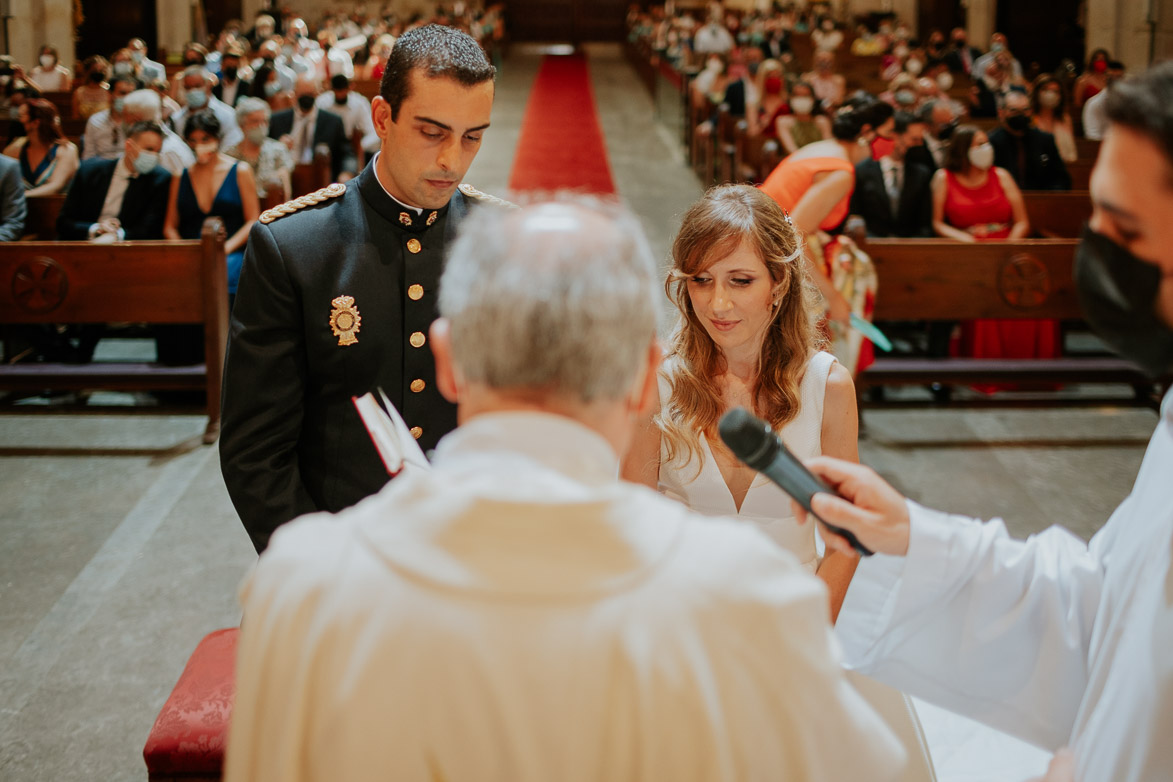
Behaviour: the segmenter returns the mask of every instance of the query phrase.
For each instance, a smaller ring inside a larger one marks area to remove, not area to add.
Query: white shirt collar
[[[372,161],[372,165],[374,168],[375,178],[387,196],[402,207],[413,211],[418,215],[422,215],[424,208],[409,205],[403,202],[390,193],[384,185],[378,175],[378,159],[381,152],[376,152],[375,156]]]

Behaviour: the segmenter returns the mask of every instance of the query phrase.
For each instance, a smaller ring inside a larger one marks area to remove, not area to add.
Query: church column
[[[997,0],[969,0],[963,3],[967,10],[966,22],[969,44],[984,51],[988,49],[991,35],[995,32],[997,5]]]
[[[169,54],[182,53],[183,48],[193,37],[192,19],[192,10],[193,0],[156,0],[158,46]]]
[[[74,33],[72,0],[10,0],[10,13],[12,18],[8,19],[8,32],[9,52],[17,62],[30,72],[38,63],[39,47],[47,44],[58,48],[60,64],[72,69],[74,61]]]
[[[1123,61],[1130,72],[1144,69],[1149,63],[1151,31],[1149,19],[1157,20],[1157,59],[1169,55],[1173,37],[1173,19],[1168,18],[1173,12],[1172,4],[1167,0],[1089,0],[1087,7],[1087,26],[1086,52],[1102,47],[1108,50],[1114,59]]]

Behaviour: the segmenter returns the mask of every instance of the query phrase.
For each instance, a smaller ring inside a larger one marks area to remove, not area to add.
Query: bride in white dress
[[[624,478],[652,486],[706,515],[727,516],[758,525],[773,542],[789,550],[828,585],[831,617],[834,622],[858,560],[836,551],[819,558],[813,524],[798,526],[786,495],[764,477],[739,462],[715,434],[720,415],[736,406],[744,407],[772,423],[790,449],[802,460],[822,453],[857,462],[857,412],[851,375],[828,353],[819,350],[822,341],[815,320],[817,294],[805,271],[799,238],[789,218],[771,198],[750,185],[716,187],[687,212],[673,247],[673,265],[666,286],[682,315],[660,376],[660,413],[641,430],[624,463]],[[904,741],[910,760],[905,780],[935,780],[920,725],[906,696],[861,676],[849,674],[853,683]]]

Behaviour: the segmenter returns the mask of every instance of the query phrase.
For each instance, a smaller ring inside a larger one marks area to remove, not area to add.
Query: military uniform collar
[[[378,179],[375,170],[377,154],[358,177],[358,187],[365,200],[385,219],[392,224],[412,233],[421,233],[442,219],[447,213],[452,200],[442,208],[435,210],[421,210],[418,214],[415,208],[401,203],[389,193]]]

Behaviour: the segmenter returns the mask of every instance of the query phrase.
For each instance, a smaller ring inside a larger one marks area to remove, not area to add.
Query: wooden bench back
[[[296,164],[290,174],[291,186],[291,198],[297,198],[328,186],[332,181],[331,155],[328,148],[320,144],[315,151],[313,162],[308,164]]]
[[[62,120],[73,117],[72,91],[48,91],[43,93],[41,97],[54,104]]]
[[[368,99],[372,99],[380,94],[380,81],[371,79],[353,79],[350,84],[351,88]]]
[[[1083,226],[1091,218],[1092,206],[1089,191],[1084,190],[1065,192],[1041,191],[1023,191],[1023,197],[1033,232],[1045,238],[1077,238],[1081,235]]]
[[[968,244],[936,239],[870,239],[861,246],[873,259],[879,279],[874,316],[875,320],[956,320],[980,318],[1031,318],[1082,319],[1072,276],[1077,239],[1047,239],[1006,242],[991,241]]]
[[[208,218],[199,240],[170,242],[148,241],[105,244],[82,242],[20,242],[8,244],[0,259],[0,323],[101,323],[106,322],[189,323],[209,323],[208,333],[219,331],[219,339],[226,340],[227,306],[227,279],[224,226],[218,218]]]
[[[29,239],[43,241],[53,241],[56,237],[56,226],[58,218],[66,197],[63,193],[53,195],[26,197],[27,211],[26,221],[23,235]]]

